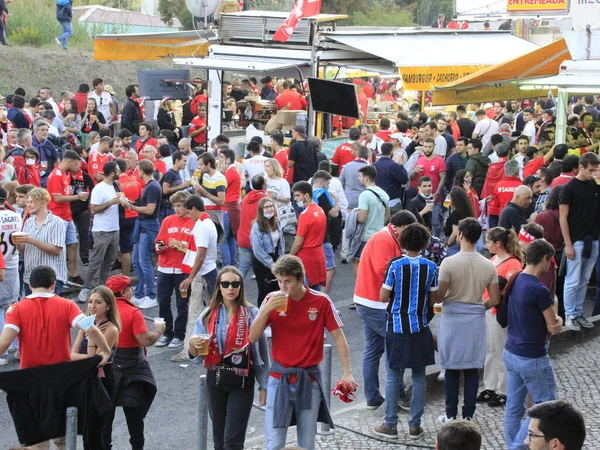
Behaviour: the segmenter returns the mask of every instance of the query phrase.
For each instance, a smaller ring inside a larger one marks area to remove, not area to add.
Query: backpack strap
[[[367,188],[366,191],[370,192],[376,196],[382,204],[384,208],[384,209],[388,207],[387,206],[380,196],[373,190]]]

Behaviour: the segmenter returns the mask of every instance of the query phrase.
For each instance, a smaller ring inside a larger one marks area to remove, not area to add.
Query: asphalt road
[[[197,424],[200,375],[204,373],[204,369],[199,365],[192,362],[185,364],[171,362],[170,358],[179,350],[151,347],[148,351],[148,356],[158,387],[158,392],[145,422],[146,450],[168,450],[173,449],[190,450],[196,448],[198,436]],[[364,338],[361,323],[354,310],[347,308],[352,304],[354,278],[351,265],[341,265],[338,257],[338,272],[330,295],[339,311],[344,324],[344,329],[351,351],[352,366],[356,380],[362,385],[361,363]],[[0,449],[6,449],[18,444],[17,438],[7,406],[4,393],[0,393],[0,422],[4,431],[0,434]],[[115,420],[113,430],[113,449],[120,450],[130,448],[128,441],[129,437],[124,417],[119,407]],[[247,446],[258,444],[263,434],[264,412],[255,407],[252,412],[247,437]],[[248,275],[246,282],[246,291],[250,301],[255,304],[257,293],[256,282]],[[334,345],[332,378],[333,382],[342,376],[341,365]],[[333,398],[332,403],[332,411],[338,411],[349,406]],[[9,365],[0,368],[0,371],[15,370],[19,367],[11,356]],[[145,316],[153,317],[158,315],[158,307],[144,311]],[[360,387],[357,396],[357,402],[365,401]],[[329,337],[325,342],[333,343]],[[213,447],[209,437],[209,448]]]

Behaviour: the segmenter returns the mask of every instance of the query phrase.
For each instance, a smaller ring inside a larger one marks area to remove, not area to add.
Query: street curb
[[[551,337],[549,348],[549,353],[551,357],[563,353],[568,350],[574,345],[582,344],[600,335],[600,315],[589,317],[588,320],[595,325],[594,328],[588,329],[583,328],[579,332],[570,330],[565,327],[563,327],[562,331]]]

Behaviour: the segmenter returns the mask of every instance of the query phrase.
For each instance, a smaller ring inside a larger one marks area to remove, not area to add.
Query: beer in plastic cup
[[[25,232],[21,232],[17,231],[18,232],[14,232],[11,234],[13,242],[18,243],[21,239],[22,238],[28,235],[29,234]]]
[[[204,356],[208,354],[210,335],[208,334],[199,334],[201,335],[196,335],[192,337],[200,337],[202,340],[200,344],[195,346],[197,350],[199,356]]]
[[[277,312],[285,314],[287,312],[287,308],[289,300],[289,293],[281,291],[279,293],[285,295],[287,299],[286,303],[282,306],[277,307],[276,310]]]
[[[188,297],[188,289],[180,289],[181,297],[183,299],[189,298]]]
[[[435,314],[440,314],[442,313],[442,309],[443,305],[442,303],[435,303],[433,306],[434,315]]]
[[[153,317],[154,323],[158,324],[165,323],[165,319],[161,317],[155,317],[154,319]]]

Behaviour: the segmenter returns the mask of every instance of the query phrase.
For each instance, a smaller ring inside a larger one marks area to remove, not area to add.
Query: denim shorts
[[[323,250],[325,255],[326,261],[326,269],[329,270],[333,269],[336,267],[335,260],[335,254],[331,243],[329,242],[324,242],[323,245]]]
[[[69,221],[66,221],[66,245],[70,245],[73,244],[78,243],[78,239],[75,225],[73,221],[73,220]]]
[[[361,256],[364,249],[366,245],[367,241],[363,241],[360,245],[360,246],[355,255],[354,254],[354,259],[356,260],[360,259]]]

